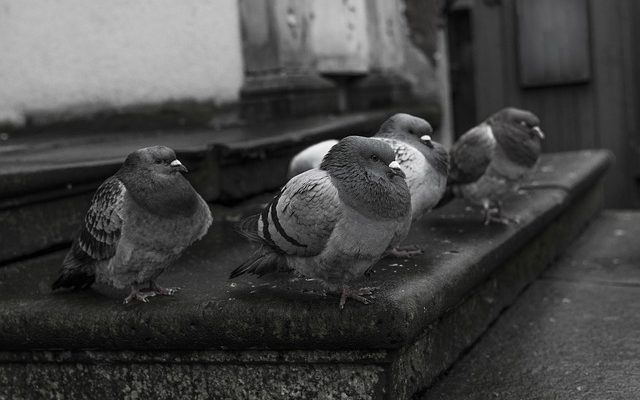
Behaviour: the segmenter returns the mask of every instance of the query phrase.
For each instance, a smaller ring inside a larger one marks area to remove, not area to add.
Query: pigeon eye
[[[376,155],[374,154],[370,156],[370,159],[375,162],[379,161],[379,157]]]
[[[162,160],[158,159],[154,162],[157,164],[161,164],[164,162]]]

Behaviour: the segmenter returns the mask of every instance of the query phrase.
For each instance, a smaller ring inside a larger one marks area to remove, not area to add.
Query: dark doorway
[[[453,121],[455,138],[459,137],[464,132],[478,123],[476,112],[474,65],[472,34],[472,19],[470,7],[466,2],[452,1],[446,9],[450,68],[452,105],[453,111]]]

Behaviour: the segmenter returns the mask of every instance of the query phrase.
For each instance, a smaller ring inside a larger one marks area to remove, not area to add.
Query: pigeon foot
[[[374,298],[373,294],[379,287],[367,287],[356,289],[352,289],[346,286],[344,286],[342,290],[339,306],[340,309],[343,310],[346,303],[347,298],[351,298],[360,302],[367,305],[372,303]]]
[[[142,291],[136,286],[132,286],[131,291],[128,296],[124,300],[124,304],[128,304],[135,299],[142,302],[147,303],[149,302],[149,297],[153,297],[157,294],[153,291]]]
[[[174,295],[182,288],[178,287],[171,287],[165,288],[158,285],[154,282],[153,281],[150,285],[150,291],[155,293],[157,295],[173,296]]]
[[[410,246],[412,247],[406,246],[408,247],[394,247],[387,251],[386,255],[398,258],[408,258],[423,254],[423,250],[415,246]]]
[[[491,212],[491,210],[485,213],[484,224],[486,226],[493,222],[505,225],[516,224],[516,225],[520,224],[520,219],[517,217],[510,217],[505,215],[500,212]]]
[[[518,225],[520,222],[519,218],[515,217],[510,217],[503,215],[497,215],[495,216],[491,216],[490,219],[489,223],[492,222],[496,222],[501,224],[508,225],[513,224]]]
[[[499,223],[504,225],[515,224],[519,224],[521,220],[517,217],[509,217],[502,213],[502,202],[500,201],[495,202],[494,207],[491,207],[489,202],[485,201],[483,204],[484,222],[484,226],[488,225],[493,222]]]

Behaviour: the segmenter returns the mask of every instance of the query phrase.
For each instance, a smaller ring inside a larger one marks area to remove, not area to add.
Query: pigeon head
[[[386,138],[394,139],[402,141],[411,145],[420,151],[434,168],[441,174],[446,176],[448,174],[449,158],[448,153],[442,145],[432,140],[433,130],[431,126],[426,120],[404,113],[398,113],[386,120],[381,126],[376,136]]]
[[[196,193],[190,184],[180,172],[188,172],[185,166],[177,159],[175,153],[171,148],[164,146],[153,146],[137,150],[127,156],[122,167],[116,175],[125,185],[130,195],[142,206],[155,213],[163,215],[180,214],[190,215],[198,204]]]
[[[425,120],[405,113],[398,113],[386,120],[381,126],[376,136],[394,139],[399,139],[410,143],[419,141],[432,149],[431,135],[433,134],[433,129],[429,123]]]
[[[389,217],[396,217],[410,212],[411,207],[409,190],[405,181],[405,175],[395,157],[393,149],[387,144],[379,140],[356,136],[350,136],[341,140],[329,150],[322,162],[320,169],[327,171],[335,181],[341,194],[341,198],[354,207],[370,215]]]
[[[496,113],[487,120],[490,125],[504,123],[511,125],[515,128],[519,128],[520,131],[525,132],[533,139],[537,140],[541,140],[545,138],[543,131],[539,128],[540,122],[538,117],[530,111],[519,109],[513,107],[509,107],[501,110]]]
[[[166,175],[177,174],[181,172],[188,172],[187,168],[177,159],[174,150],[165,146],[153,146],[140,149],[130,154],[125,161],[124,166],[134,169],[145,169],[157,174]]]
[[[391,180],[396,179],[404,179],[405,175],[395,158],[394,150],[387,144],[378,140],[356,136],[350,136],[343,139],[331,148],[323,160],[320,168],[328,171],[329,173],[336,172],[340,175],[347,170],[359,169],[374,176]]]
[[[513,161],[529,167],[535,164],[541,151],[541,140],[545,138],[542,131],[539,127],[540,121],[538,117],[530,111],[509,107],[499,111],[487,119],[487,123],[492,127],[492,131],[497,141],[505,151],[506,155]]]

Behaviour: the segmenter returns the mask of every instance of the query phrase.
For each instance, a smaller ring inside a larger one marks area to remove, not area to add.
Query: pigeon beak
[[[536,126],[532,128],[532,129],[537,136],[542,140],[546,137],[545,136],[542,130],[537,126]]]
[[[406,176],[404,172],[402,170],[399,163],[395,160],[389,164],[389,166],[393,172],[393,174],[402,177],[403,179],[407,177]]]
[[[420,139],[424,144],[430,148],[433,148],[433,144],[431,141],[431,137],[428,135],[424,135],[420,137]]]
[[[186,173],[187,172],[188,172],[187,168],[178,160],[176,159],[170,163],[170,165],[172,168],[174,170]]]

